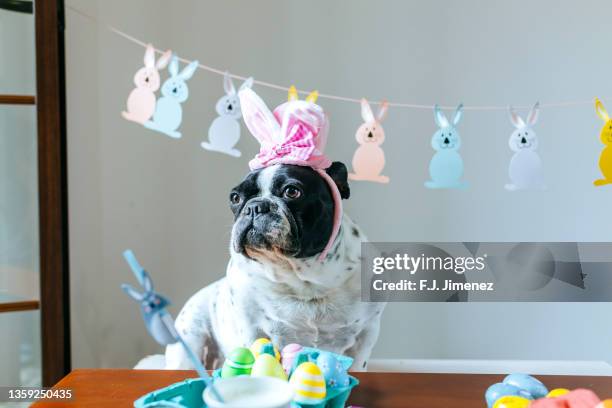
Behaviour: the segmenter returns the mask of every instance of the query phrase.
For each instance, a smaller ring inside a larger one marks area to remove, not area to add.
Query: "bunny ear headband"
[[[319,260],[323,261],[331,248],[339,232],[342,215],[341,195],[335,182],[324,170],[331,166],[331,162],[323,153],[326,144],[329,125],[328,119],[321,107],[315,104],[316,94],[306,100],[299,100],[290,93],[288,102],[283,103],[271,112],[260,97],[250,87],[240,90],[239,95],[243,118],[248,129],[261,145],[259,153],[249,163],[250,170],[254,170],[277,164],[286,164],[310,167],[317,172],[326,182],[330,189],[334,204],[334,211],[332,231],[329,239],[324,249],[320,255]]]

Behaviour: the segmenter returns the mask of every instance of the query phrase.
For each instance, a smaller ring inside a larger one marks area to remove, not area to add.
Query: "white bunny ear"
[[[223,83],[226,94],[230,95],[234,95],[236,92],[236,90],[231,77],[228,71],[225,71],[224,75],[224,79]]]
[[[277,143],[276,139],[280,134],[280,125],[273,114],[259,96],[251,88],[244,88],[238,94],[243,118],[247,127],[254,137],[263,145],[269,145]]]
[[[177,56],[173,55],[169,64],[168,69],[169,72],[172,77],[173,77],[177,76],[178,72],[179,65]]]
[[[248,88],[252,88],[254,80],[253,77],[249,77],[241,84],[240,89],[241,90]]]
[[[439,128],[445,128],[449,126],[449,124],[448,120],[437,104],[434,107],[434,117],[435,121]]]
[[[155,66],[157,70],[160,70],[166,67],[168,64],[172,55],[172,51],[170,50],[166,50],[157,61]]]
[[[453,126],[457,126],[459,123],[463,115],[463,104],[461,103],[457,106],[453,119]]]
[[[534,126],[536,123],[538,119],[539,115],[539,102],[536,102],[535,104],[530,111],[527,117],[527,122],[530,126]]]
[[[129,296],[135,300],[137,301],[141,301],[144,299],[144,295],[135,290],[132,286],[126,284],[122,284],[121,287],[124,292]]]
[[[521,129],[525,127],[525,123],[512,106],[509,106],[509,109],[510,119],[512,123],[517,129]]]
[[[143,280],[142,284],[144,288],[147,293],[153,291],[153,283],[151,279],[147,273],[145,271],[145,274],[143,276]]]
[[[367,123],[376,121],[375,120],[375,118],[370,106],[368,102],[365,98],[361,98],[361,113],[363,121]]]
[[[196,59],[190,63],[184,68],[183,69],[179,75],[181,79],[185,81],[190,79],[193,75],[198,67],[199,63]]]
[[[609,115],[606,109],[602,103],[598,98],[595,98],[596,112],[597,110],[598,115],[603,121],[608,122],[610,119]]]
[[[377,118],[378,122],[382,122],[386,117],[388,112],[389,103],[385,100],[380,103],[380,105],[377,114]]]
[[[155,50],[152,44],[147,44],[144,56],[144,61],[145,67],[149,68],[153,68],[155,65]]]

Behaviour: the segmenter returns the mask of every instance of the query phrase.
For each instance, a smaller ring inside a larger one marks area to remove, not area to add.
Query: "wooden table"
[[[361,384],[354,389],[349,400],[350,404],[371,408],[449,408],[453,407],[468,408],[484,408],[484,393],[488,386],[503,379],[503,375],[430,374],[385,373],[355,373]],[[73,390],[74,398],[71,402],[39,402],[33,405],[37,408],[50,407],[131,407],[135,399],[151,391],[188,378],[196,377],[195,371],[140,370],[119,369],[76,369],[57,384],[57,387],[69,388]],[[612,397],[612,377],[556,376],[537,376],[550,388],[588,388],[593,390],[603,399]]]

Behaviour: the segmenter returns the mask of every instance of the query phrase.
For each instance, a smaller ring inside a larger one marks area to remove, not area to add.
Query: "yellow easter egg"
[[[570,392],[568,389],[562,388],[558,388],[551,390],[546,396],[546,398],[553,398],[561,396],[566,394]]]
[[[320,403],[326,396],[326,387],[323,375],[319,367],[315,364],[311,362],[304,362],[296,368],[290,379],[290,385],[292,386],[294,393],[294,401],[295,401],[301,404],[313,404]]]
[[[250,350],[256,359],[265,349],[271,348],[270,347],[274,350],[274,354],[277,360],[280,361],[280,354],[277,348],[272,343],[269,339],[265,338],[259,338],[252,343]]]
[[[272,377],[281,379],[287,382],[287,376],[279,361],[275,359],[272,355],[264,353],[259,355],[256,360],[251,370],[251,376],[256,377]]]
[[[497,400],[493,406],[493,408],[526,408],[531,404],[531,400],[518,396],[503,396]]]
[[[596,408],[612,408],[612,399],[608,399],[601,402],[601,403],[596,406]]]

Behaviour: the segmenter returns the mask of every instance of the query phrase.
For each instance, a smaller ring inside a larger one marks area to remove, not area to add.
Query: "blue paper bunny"
[[[171,61],[168,67],[168,71],[171,76],[164,83],[161,89],[162,96],[157,101],[153,119],[144,123],[145,127],[165,134],[173,138],[181,138],[181,134],[178,130],[182,121],[182,108],[181,104],[187,100],[189,93],[186,81],[192,77],[199,64],[197,60],[190,63],[179,73],[179,62],[177,57],[173,56]]]
[[[147,329],[151,336],[161,345],[167,345],[180,342],[199,375],[205,382],[219,401],[224,401],[212,383],[210,376],[206,371],[200,360],[175,329],[174,321],[171,315],[167,312],[166,307],[171,304],[165,297],[155,292],[153,282],[148,274],[139,263],[131,250],[126,250],[123,254],[126,260],[144,291],[141,293],[129,285],[123,283],[121,286],[126,293],[140,304],[141,313]]]
[[[165,309],[171,304],[167,299],[154,291],[153,284],[148,274],[145,270],[141,270],[141,283],[145,291],[141,293],[129,285],[125,284],[121,285],[122,289],[131,297],[135,300],[140,303],[140,310],[147,329],[151,335],[159,344],[164,345],[172,344],[177,341],[176,332],[172,333],[164,322],[165,316],[171,318]]]
[[[461,103],[457,108],[451,125],[437,104],[434,108],[434,118],[439,128],[434,134],[431,141],[431,145],[436,152],[430,162],[429,171],[431,180],[425,182],[425,187],[433,189],[462,188],[467,188],[467,183],[461,180],[463,173],[463,161],[458,151],[461,145],[461,139],[459,133],[456,128],[461,119],[463,111],[463,106]]]

